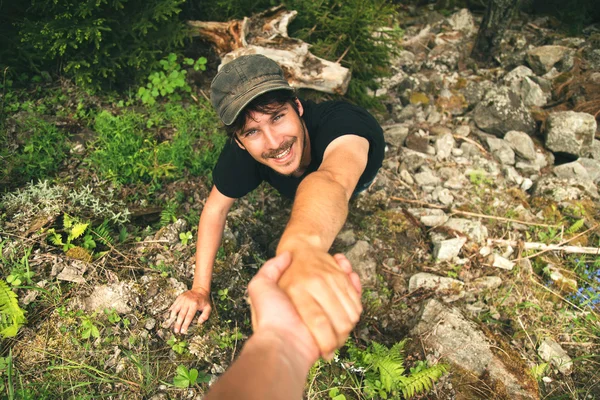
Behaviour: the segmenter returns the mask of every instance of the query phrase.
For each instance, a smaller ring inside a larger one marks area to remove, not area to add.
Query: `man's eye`
[[[247,131],[244,135],[244,137],[248,137],[253,135],[258,131],[254,130],[249,130],[251,131]]]
[[[284,116],[284,114],[280,114],[276,116],[272,119],[275,121],[279,120],[280,119]]]

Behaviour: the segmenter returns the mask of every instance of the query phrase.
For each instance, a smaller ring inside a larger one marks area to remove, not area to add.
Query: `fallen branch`
[[[453,135],[454,138],[459,140],[463,140],[474,145],[487,157],[489,157],[489,153],[485,150],[485,148],[475,141],[467,137],[459,135]]]
[[[426,206],[430,208],[440,209],[444,210],[448,207],[443,206],[440,206],[425,202],[417,200],[412,200],[404,198],[392,196],[390,196],[390,199],[393,200],[407,203],[412,204],[416,204]]]
[[[574,254],[589,254],[600,255],[600,248],[572,246],[562,246],[598,228],[599,224],[596,224],[595,226],[555,245],[547,245],[543,243],[531,242],[523,242],[523,249],[528,250],[542,250],[531,255],[513,260],[515,262],[525,259],[529,259],[550,251],[559,251]],[[493,244],[498,244],[509,245],[515,247],[520,245],[521,243],[517,241],[512,241],[501,239],[488,239],[487,241],[488,245]]]
[[[559,225],[552,225],[530,222],[502,217],[493,216],[464,211],[453,209],[451,211],[452,214],[457,214],[467,216],[471,216],[502,221],[507,222],[513,222],[525,225],[538,226],[544,227],[555,228],[559,227]]]

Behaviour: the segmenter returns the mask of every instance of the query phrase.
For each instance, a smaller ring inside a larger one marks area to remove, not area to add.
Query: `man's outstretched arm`
[[[235,200],[224,195],[214,186],[206,202],[200,217],[196,250],[194,279],[191,289],[183,293],[178,297],[170,308],[171,318],[176,318],[173,329],[177,333],[186,333],[189,326],[198,311],[202,312],[197,323],[202,323],[208,319],[211,313],[210,294],[213,266],[218,249],[220,245],[227,214]]]
[[[292,263],[279,282],[280,287],[286,292],[317,343],[322,356],[330,357],[334,349],[344,343],[349,333],[358,320],[362,309],[359,295],[352,288],[351,282],[328,253],[329,248],[345,222],[348,211],[348,202],[367,164],[369,145],[367,139],[354,135],[346,135],[336,139],[327,147],[320,169],[307,176],[299,186],[292,210],[291,217],[277,248],[277,255],[288,250],[292,255]]]

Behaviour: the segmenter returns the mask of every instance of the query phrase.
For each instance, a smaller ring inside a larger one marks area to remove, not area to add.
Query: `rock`
[[[596,160],[588,158],[580,158],[576,161],[583,166],[586,170],[590,180],[597,184],[600,184],[600,159]]]
[[[458,255],[462,247],[466,242],[468,238],[464,237],[448,238],[446,235],[434,232],[433,231],[430,235],[434,247],[433,252],[433,257],[438,261],[443,261],[452,259]]]
[[[472,281],[467,284],[467,290],[473,292],[478,293],[486,290],[490,290],[495,289],[501,286],[503,281],[501,277],[495,276],[487,276],[479,278]]]
[[[428,138],[420,136],[416,134],[409,134],[405,141],[405,146],[410,149],[418,152],[428,154],[429,141]]]
[[[437,201],[446,206],[450,205],[454,202],[454,198],[450,192],[447,188],[437,187],[436,187],[432,193],[433,198]]]
[[[428,227],[433,227],[443,225],[449,218],[443,211],[438,209],[422,208],[412,208],[407,211],[412,214],[415,218],[419,219],[422,224]]]
[[[389,143],[395,147],[402,147],[404,144],[404,142],[409,133],[408,127],[404,124],[396,124],[392,125],[388,125],[383,127],[385,140]]]
[[[400,50],[397,56],[393,58],[391,64],[397,68],[401,69],[404,71],[412,73],[417,72],[420,67],[416,62],[416,58],[415,54],[409,51],[405,50]]]
[[[524,191],[528,191],[533,185],[533,181],[532,180],[528,178],[524,178],[524,179],[521,185],[521,189]]]
[[[435,125],[430,128],[429,133],[434,136],[442,136],[448,134],[452,134],[452,131],[448,128],[444,126],[440,125]]]
[[[600,140],[594,140],[592,144],[588,150],[583,152],[584,153],[583,155],[592,159],[600,161]]]
[[[590,114],[571,111],[551,113],[546,122],[545,143],[546,147],[554,152],[561,152],[577,156],[583,155],[592,144],[597,127],[596,119]]]
[[[479,221],[461,218],[451,218],[443,225],[446,227],[451,229],[462,233],[468,236],[469,239],[477,243],[483,243],[487,239],[488,235],[488,231],[486,227]]]
[[[446,361],[458,367],[459,370],[467,372],[463,376],[473,376],[472,384],[476,386],[481,384],[480,378],[485,375],[486,385],[497,389],[494,393],[499,398],[509,398],[517,400],[539,399],[537,383],[527,372],[527,368],[517,354],[503,356],[504,352],[498,352],[496,347],[474,323],[466,319],[458,309],[453,307],[448,307],[439,301],[432,299],[424,302],[417,325],[411,330],[411,336],[418,336],[428,351],[443,354]]]
[[[467,125],[461,125],[456,128],[455,133],[460,136],[465,137],[469,136],[469,135],[471,131],[470,127]]]
[[[465,8],[457,12],[448,18],[448,23],[453,30],[462,32],[466,35],[469,36],[473,35],[477,33],[477,28],[475,24],[474,19],[472,15],[469,10]]]
[[[153,318],[149,318],[145,321],[144,326],[144,328],[147,330],[153,330],[156,325],[156,320]]]
[[[406,183],[410,185],[412,185],[414,184],[414,180],[411,175],[406,169],[402,169],[400,172],[400,178]]]
[[[514,131],[508,131],[504,137],[504,139],[518,156],[526,160],[532,161],[536,161],[536,155],[535,146],[533,141],[529,135],[524,132]]]
[[[556,202],[561,202],[567,200],[580,200],[589,197],[593,199],[597,199],[600,198],[596,185],[590,180],[572,179],[568,179],[549,176],[544,176],[537,181],[533,187],[533,195],[535,196],[548,197]]]
[[[85,283],[86,281],[83,276],[87,269],[88,268],[86,263],[79,260],[75,260],[70,263],[64,266],[62,270],[57,276],[57,280],[67,281],[77,283]]]
[[[548,45],[550,46],[543,46],[532,49],[527,52],[527,61],[531,68],[539,75],[543,75],[551,71],[554,66],[560,71],[567,71],[573,67],[573,57],[574,51],[566,47]]]
[[[376,283],[376,262],[368,255],[371,251],[371,247],[368,242],[360,240],[346,253],[346,255],[352,266],[354,271],[358,274],[363,287],[374,287]]]
[[[343,246],[350,246],[356,243],[356,240],[354,232],[352,229],[346,229],[338,234],[337,239]]]
[[[503,169],[502,168],[505,177],[508,182],[513,183],[517,185],[521,185],[522,184],[524,179],[517,171],[514,167],[510,166],[504,166]]]
[[[443,295],[444,301],[449,302],[458,300],[464,296],[463,288],[464,284],[462,281],[448,277],[444,277],[428,273],[418,273],[410,277],[409,284],[409,293],[421,288],[428,289],[432,289],[437,293]]]
[[[488,90],[482,101],[477,104],[473,112],[473,118],[477,126],[484,131],[495,135],[502,138],[507,132],[514,130],[524,132],[528,134],[534,134],[536,127],[535,122],[527,109],[517,94],[505,87]]]
[[[427,60],[425,63],[425,67],[437,70],[456,70],[458,66],[458,63],[461,58],[461,54],[456,45],[448,43],[449,44],[441,44],[434,47],[428,54]]]
[[[532,80],[533,72],[528,68],[524,66],[519,66],[505,76],[504,81],[511,90],[519,95],[525,106],[529,107],[533,106],[542,107],[547,103],[550,92],[551,91],[545,92],[539,84]]]
[[[434,145],[436,151],[436,155],[439,160],[444,160],[450,156],[455,145],[455,141],[451,133],[446,133],[436,138]]]
[[[561,346],[551,338],[545,338],[540,345],[538,349],[538,354],[544,361],[549,362],[557,368],[563,375],[571,375],[573,366],[572,360]]]
[[[154,236],[154,240],[159,241],[165,240],[172,245],[180,242],[180,238],[179,237],[179,233],[187,231],[187,221],[183,219],[178,219],[177,221],[160,229]]]
[[[174,278],[164,278],[160,276],[152,275],[144,275],[139,280],[139,285],[145,289],[140,295],[143,306],[149,315],[156,318],[161,315],[172,305],[174,301],[179,295],[188,290],[187,286],[183,283]],[[162,327],[170,327],[169,321],[163,321]]]
[[[414,178],[418,185],[422,187],[425,186],[436,186],[440,184],[441,182],[440,178],[439,178],[430,170],[425,170],[425,171],[415,174]]]
[[[553,172],[557,177],[569,179],[572,178],[591,179],[590,178],[585,167],[577,161],[572,162],[564,164],[553,167]]]
[[[114,308],[117,313],[122,314],[131,312],[132,308],[132,304],[135,300],[135,293],[133,290],[133,284],[122,282],[106,285],[96,286],[90,296],[82,301],[87,312],[103,312],[104,309],[109,309]]]
[[[400,157],[402,161],[400,168],[405,169],[412,173],[420,169],[422,166],[430,161],[434,161],[434,158],[426,154],[414,151],[407,148],[401,148]]]
[[[500,268],[505,270],[509,270],[509,271],[513,269],[515,264],[509,260],[497,254],[494,254],[494,260],[492,266],[498,268]]]
[[[496,138],[490,137],[485,139],[486,141],[491,153],[501,164],[506,165],[515,165],[515,154],[510,145],[506,141]]]

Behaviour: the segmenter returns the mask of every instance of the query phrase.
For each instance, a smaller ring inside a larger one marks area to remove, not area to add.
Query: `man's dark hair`
[[[251,112],[258,112],[273,115],[280,107],[286,103],[290,104],[297,114],[299,114],[297,103],[295,101],[297,98],[295,91],[287,90],[281,89],[283,90],[276,90],[265,93],[252,100],[240,113],[231,125],[226,125],[225,128],[228,137],[233,140],[237,132],[241,132],[245,126],[247,121],[251,116]]]

